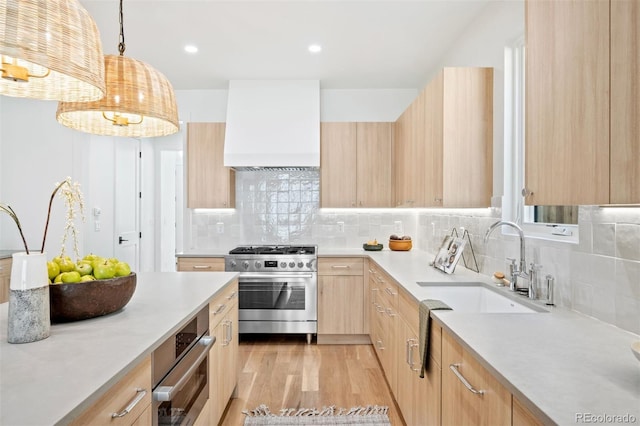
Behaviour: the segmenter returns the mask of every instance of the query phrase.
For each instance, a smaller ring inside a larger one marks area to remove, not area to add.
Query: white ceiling
[[[126,55],[148,63],[166,75],[176,89],[226,89],[230,79],[319,79],[322,88],[343,89],[382,88],[421,88],[448,48],[488,2],[509,0],[375,0],[341,1],[333,0],[243,1],[201,0],[197,1],[125,0],[123,4]],[[119,0],[80,0],[98,24],[105,54],[117,54],[119,25],[118,16]],[[322,44],[323,52],[311,55],[306,47],[312,43]],[[185,44],[196,44],[200,50],[196,55],[184,52]]]

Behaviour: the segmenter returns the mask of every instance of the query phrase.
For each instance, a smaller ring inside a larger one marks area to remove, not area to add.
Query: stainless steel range
[[[242,246],[231,250],[225,258],[225,271],[239,272],[239,333],[306,333],[310,343],[312,334],[317,333],[317,246]]]

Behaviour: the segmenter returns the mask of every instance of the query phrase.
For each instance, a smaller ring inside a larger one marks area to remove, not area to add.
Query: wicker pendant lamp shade
[[[74,129],[93,134],[128,137],[152,137],[163,136],[175,133],[179,129],[177,108],[173,89],[169,81],[159,72],[143,62],[123,56],[107,54],[104,58],[106,77],[106,95],[102,100],[91,102],[60,102],[55,116],[61,124]]]
[[[146,63],[124,56],[125,47],[123,25],[122,0],[120,0],[120,32],[119,55],[104,55],[106,90],[106,96],[98,101],[88,102],[60,102],[56,115],[57,121],[70,128],[93,134],[136,138],[164,136],[175,133],[179,130],[177,106],[172,86],[165,76]]]
[[[51,100],[74,101],[92,101],[102,98],[105,93],[103,52],[99,34],[96,24],[88,13],[77,0],[0,0],[0,94],[15,97],[21,97]]]

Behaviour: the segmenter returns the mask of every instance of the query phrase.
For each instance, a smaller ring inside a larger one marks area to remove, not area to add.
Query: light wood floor
[[[286,336],[253,336],[247,337],[243,335],[240,340],[237,397],[230,402],[221,424],[226,425],[242,425],[245,415],[241,411],[253,409],[262,404],[268,405],[272,412],[278,413],[281,408],[320,408],[333,405],[346,408],[362,405],[383,405],[389,407],[389,417],[393,426],[404,424],[390,392],[372,346],[368,345],[318,345],[314,342],[307,346],[305,336],[290,335]]]

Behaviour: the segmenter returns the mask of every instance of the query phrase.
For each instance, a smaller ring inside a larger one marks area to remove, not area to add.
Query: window
[[[578,243],[578,206],[525,206],[522,191],[524,186],[525,100],[525,50],[524,37],[520,37],[505,49],[505,110],[504,133],[505,137],[504,154],[504,200],[502,208],[504,220],[509,220],[517,223],[524,229],[526,236],[548,239]],[[502,232],[510,232],[508,228],[504,228]]]

